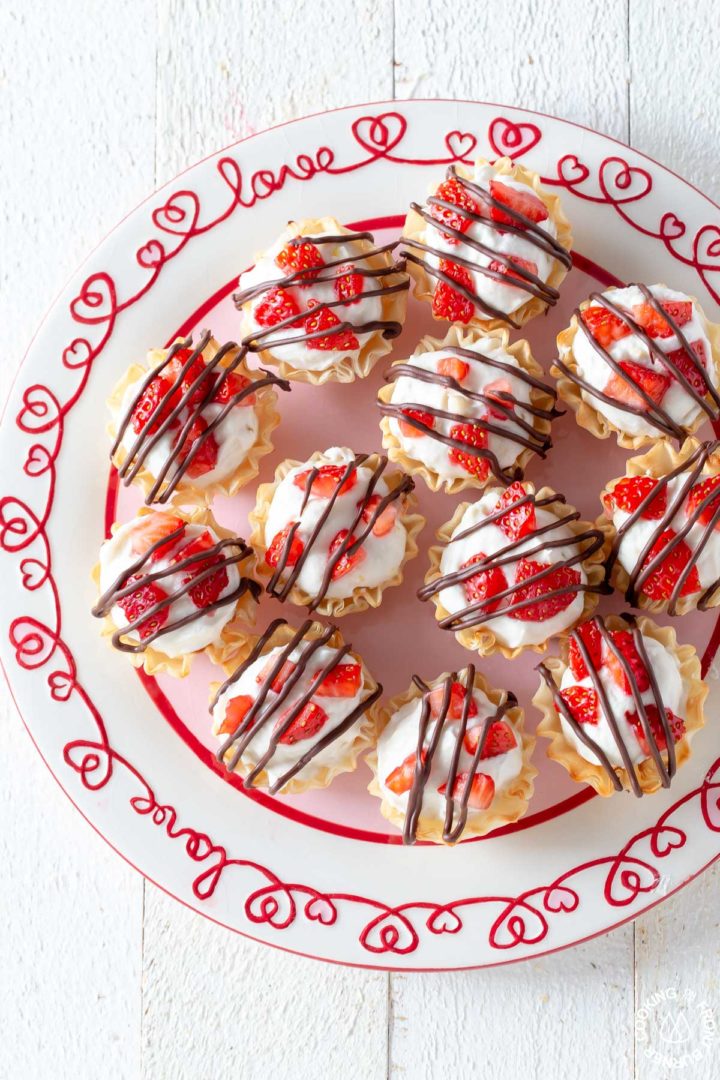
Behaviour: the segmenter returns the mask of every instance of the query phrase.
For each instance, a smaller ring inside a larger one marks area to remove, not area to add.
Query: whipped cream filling
[[[366,556],[347,573],[330,583],[325,595],[329,598],[348,598],[356,588],[382,586],[395,576],[404,558],[407,540],[407,531],[401,520],[401,506],[399,501],[392,504],[397,510],[395,525],[384,536],[377,536],[371,532],[364,541],[361,549]],[[340,494],[311,548],[306,550],[306,557],[295,584],[312,597],[319,592],[328,565],[330,547],[340,531],[350,528],[358,511],[358,502],[363,498],[374,471],[369,466],[360,465],[356,471],[356,481],[349,490]],[[302,505],[305,498],[304,485],[296,485],[293,478],[313,467],[309,461],[292,469],[278,485],[270,506],[264,532],[266,547],[291,522],[301,522],[295,535],[306,545],[327,507],[328,498],[311,493],[303,510]],[[323,452],[322,464],[345,465],[356,456],[351,449],[334,447]],[[384,497],[390,489],[381,475],[372,493]]]
[[[685,719],[687,695],[677,658],[659,642],[643,634],[642,639],[666,708],[680,718]],[[608,698],[609,705],[633,764],[637,765],[649,757],[638,741],[635,729],[625,716],[636,712],[636,705],[632,694],[626,692],[612,677],[610,668],[605,663],[599,670],[599,678]],[[586,734],[596,743],[605,754],[613,767],[623,767],[623,761],[601,705],[598,723],[589,723],[585,725]],[[586,760],[597,765],[601,764],[597,755],[579,739],[563,716],[559,714],[562,731],[569,744]],[[592,680],[589,675],[578,681],[568,666],[563,675],[560,686],[561,691],[573,686],[593,688]],[[644,705],[655,705],[655,700],[650,686],[640,696]]]
[[[151,643],[151,647],[173,659],[200,650],[216,641],[227,623],[234,617],[235,605],[229,604],[209,611],[183,626],[162,634]],[[133,535],[136,525],[147,523],[147,515],[122,525],[102,546],[99,554],[100,572],[100,594],[106,592],[127,568],[137,561],[142,553],[133,549]],[[210,533],[215,544],[219,539],[213,530],[204,524],[186,524],[184,533],[167,553],[144,568],[146,573],[168,569],[179,549],[206,531]],[[169,606],[166,626],[187,616],[199,613],[188,592]],[[169,594],[183,587],[183,578],[187,573],[187,569],[159,580],[156,585]],[[229,582],[219,597],[227,596],[238,587],[241,575],[236,564],[224,566]],[[117,628],[124,627],[131,621],[118,604],[111,608],[110,617]],[[137,644],[141,639],[129,633],[127,640]]]
[[[493,633],[499,643],[509,648],[540,644],[570,627],[581,618],[584,606],[583,592],[573,595],[571,603],[562,611],[546,620],[527,620],[498,613],[481,624]],[[479,553],[490,556],[501,551],[512,542],[495,521],[483,525],[467,537],[447,544],[442,553],[440,570],[443,575],[455,572],[471,558]],[[540,551],[530,556],[531,561],[545,565],[558,564],[577,556],[579,548],[571,529],[564,524],[546,535],[548,539],[568,539],[566,545]],[[495,510],[504,488],[492,488],[484,493],[477,501],[469,505],[453,532],[453,537],[481,522]],[[513,562],[501,566],[509,588],[516,583],[518,563],[525,553],[543,542],[532,532],[520,542],[513,552]],[[438,595],[443,606],[451,615],[461,612],[473,602],[465,596],[465,582],[443,589]],[[558,515],[563,516],[563,504],[556,504],[557,515],[548,508],[535,507],[537,528],[558,521]],[[572,568],[580,574],[582,585],[588,581],[581,563],[575,563]],[[507,597],[501,604],[512,603],[512,597]]]
[[[325,712],[327,719],[320,730],[308,738],[292,743],[279,743],[265,768],[268,774],[270,787],[283,776],[317,741],[339,726],[353,711],[368,694],[361,683],[358,693],[351,697],[313,696],[310,700]],[[321,646],[314,653],[306,670],[283,702],[278,712],[262,725],[243,752],[241,762],[250,771],[267,752],[276,723],[303,699],[317,674],[329,663],[337,650],[328,646]],[[225,718],[229,700],[244,695],[256,699],[264,683],[259,681],[259,674],[284,652],[281,645],[262,655],[245,671],[241,677],[220,696],[212,711],[213,733],[222,743],[228,739],[228,734],[220,734],[219,730]],[[301,769],[296,775],[302,779],[326,767],[339,766],[350,754],[364,719],[364,714],[349,729],[341,734]],[[300,646],[290,654],[289,661],[297,664],[301,659],[304,647]],[[351,654],[345,654],[340,664],[356,664],[360,661]],[[269,705],[278,695],[269,688],[265,702]]]
[[[356,335],[359,347],[354,350],[337,349],[323,350],[311,347],[313,343],[297,340],[274,348],[275,341],[291,338],[300,339],[306,332],[301,325],[296,327],[287,326],[262,337],[259,344],[279,359],[302,370],[323,371],[331,367],[344,357],[356,358],[375,332]],[[288,226],[277,240],[239,280],[239,289],[244,290],[265,283],[269,290],[274,284],[278,284],[291,273],[277,266],[275,259],[289,241],[297,235],[295,230]],[[355,326],[382,319],[382,296],[363,296],[353,303],[329,309],[342,322],[348,322]],[[333,280],[322,282],[313,281],[306,285],[282,286],[296,302],[301,312],[309,312],[313,300],[319,303],[337,301],[337,297]],[[340,243],[319,245],[320,254],[326,263],[339,259],[356,260],[362,253],[363,244],[356,239]],[[265,333],[268,329],[257,321],[256,311],[266,298],[267,291],[254,298],[243,314],[243,334]],[[379,288],[379,278],[367,278],[363,280],[363,290],[368,291]],[[337,234],[317,229],[303,234],[310,238]],[[333,275],[342,276],[340,266],[332,268]],[[366,264],[359,261],[358,266],[362,269]]]
[[[577,329],[572,344],[572,351],[579,375],[603,392],[615,373],[593,346],[583,329]],[[631,435],[658,435],[658,429],[641,414],[637,415],[610,405],[583,390],[582,397],[620,430]],[[691,427],[703,413],[701,409],[677,379],[673,377],[660,405],[681,427]],[[630,334],[614,342],[607,350],[615,362],[632,361],[662,374],[667,374],[667,369],[661,362],[653,358],[647,346],[637,334]],[[711,382],[717,385],[710,343],[706,331],[706,320],[693,301],[692,319],[680,328],[690,346],[701,341],[707,362]],[[634,285],[607,293],[612,302],[632,315],[633,306],[647,302],[639,288]],[[658,285],[647,286],[657,301],[687,301],[691,299],[687,294]],[[680,348],[681,344],[676,335],[666,338],[653,338],[654,343],[664,352],[668,353]],[[561,350],[561,359],[566,359],[569,349]],[[589,306],[600,306],[595,302]]]
[[[409,791],[399,794],[391,790],[385,783],[392,772],[410,756],[416,753],[423,698],[417,698],[402,706],[392,717],[378,739],[377,750],[377,780],[383,799],[404,815],[407,810]],[[423,794],[422,817],[444,820],[446,799],[437,789],[446,783],[454,751],[460,721],[446,719],[432,762],[430,775]],[[480,760],[476,775],[487,775],[494,780],[496,795],[504,791],[521,773],[523,766],[522,738],[506,714],[502,719],[514,730],[517,746],[503,754]],[[472,697],[479,715],[468,719],[467,731],[481,724],[487,717],[495,714],[497,708],[481,690],[473,689]],[[458,775],[469,770],[473,757],[463,745],[457,767]],[[424,746],[429,746],[437,721],[431,721],[428,725]],[[484,812],[468,806],[468,820]]]

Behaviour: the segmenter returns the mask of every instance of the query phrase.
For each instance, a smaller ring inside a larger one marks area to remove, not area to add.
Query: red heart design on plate
[[[418,936],[410,921],[398,912],[390,911],[379,915],[366,926],[360,937],[361,944],[370,951],[377,953],[390,952],[403,955],[414,951],[418,944]]]
[[[642,200],[652,189],[653,184],[651,175],[643,168],[631,166],[623,159],[616,157],[611,157],[604,160],[600,166],[599,179],[601,189],[611,202],[618,204]]]
[[[153,211],[152,219],[156,227],[167,233],[183,236],[190,235],[197,221],[199,213],[199,201],[194,192],[188,190],[173,193],[164,205]]]
[[[378,156],[384,156],[397,146],[404,136],[407,128],[407,122],[401,114],[396,112],[387,112],[374,117],[368,116],[359,118],[352,124],[352,132],[357,142],[366,149]]]
[[[284,929],[294,922],[296,914],[295,904],[290,892],[281,882],[261,889],[250,895],[245,902],[245,912],[249,919],[256,923],[268,923],[276,929]]]
[[[90,343],[85,339],[75,338],[64,350],[62,356],[62,361],[64,366],[70,369],[77,369],[87,366],[91,358],[92,353]]]
[[[334,905],[324,896],[316,896],[307,903],[304,909],[305,916],[310,920],[319,922],[323,925],[331,925],[336,921],[337,915],[337,911]]]
[[[21,561],[20,566],[23,587],[28,591],[33,591],[43,585],[48,578],[49,568],[37,559],[33,558],[27,558]]]
[[[79,322],[90,324],[106,322],[115,314],[116,298],[114,282],[106,273],[98,273],[90,277],[84,282],[78,295],[70,304],[70,309],[74,319]]]
[[[578,895],[572,890],[563,886],[552,886],[545,895],[544,903],[546,910],[556,913],[561,911],[566,912],[574,911],[578,907],[579,901]]]
[[[670,851],[681,848],[685,845],[687,838],[685,833],[674,827],[666,825],[652,835],[651,840],[651,845],[654,855],[658,857],[664,857],[668,855]]]
[[[27,476],[37,477],[41,475],[49,469],[52,463],[52,458],[47,448],[40,444],[35,444],[30,447],[23,468]]]
[[[445,143],[449,152],[455,160],[461,160],[470,155],[477,145],[477,138],[471,132],[461,132],[458,130],[453,130],[448,133],[445,138]]]
[[[459,932],[462,928],[463,924],[457,913],[448,908],[439,908],[430,917],[427,922],[427,926],[430,931],[435,934],[441,934],[445,933],[454,934]]]
[[[163,262],[165,255],[164,247],[156,240],[151,240],[138,250],[136,254],[136,258],[139,265],[148,268],[153,268],[159,265]]]
[[[489,126],[488,136],[491,147],[499,157],[506,156],[515,159],[529,152],[542,139],[542,133],[536,125],[531,123],[516,123],[504,117],[496,117]]]
[[[706,225],[699,230],[696,236],[694,244],[694,251],[696,260],[710,270],[720,270],[720,264],[712,265],[713,260],[720,260],[720,227],[713,225]]]
[[[59,671],[54,671],[48,677],[48,684],[50,688],[52,698],[57,701],[62,702],[67,701],[71,695],[74,687],[74,682],[72,676],[65,672]]]
[[[661,217],[660,228],[660,236],[665,239],[672,240],[681,238],[686,233],[686,226],[674,213],[668,212]]]
[[[590,170],[587,166],[580,162],[576,155],[570,154],[562,157],[558,163],[558,176],[568,185],[574,186],[584,182],[590,174]]]

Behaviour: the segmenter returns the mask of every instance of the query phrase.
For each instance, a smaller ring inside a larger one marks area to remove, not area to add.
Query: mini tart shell
[[[638,628],[645,636],[658,642],[678,660],[680,672],[687,689],[687,699],[685,721],[687,734],[675,744],[678,770],[689,758],[691,753],[689,736],[703,727],[705,722],[703,706],[708,690],[701,678],[700,660],[694,647],[689,645],[678,645],[674,628],[658,626],[645,616],[637,619]],[[559,716],[554,706],[550,688],[542,681],[532,700],[533,704],[543,715],[536,732],[551,741],[546,751],[548,757],[562,765],[575,782],[589,784],[600,796],[609,797],[617,792],[604,768],[584,759],[566,739]],[[635,768],[643,794],[653,794],[663,787],[653,759],[648,757]],[[557,687],[567,667],[568,646],[564,642],[561,657],[552,657],[545,662]],[[605,624],[609,630],[627,629],[627,623],[619,615],[605,617]],[[628,773],[624,768],[618,767],[614,770],[626,790],[630,790]]]
[[[528,341],[521,340],[509,345],[509,334],[506,328],[490,333],[473,329],[466,331],[456,323],[448,331],[444,339],[436,339],[429,336],[423,337],[414,351],[413,356],[421,355],[428,352],[437,352],[456,347],[471,348],[480,338],[494,337],[506,352],[515,358],[522,371],[542,380],[544,372],[534,359]],[[379,424],[383,434],[382,443],[391,461],[399,465],[406,474],[421,476],[431,491],[438,491],[444,488],[448,494],[454,494],[468,488],[481,489],[497,480],[489,470],[487,480],[481,481],[469,474],[465,477],[444,478],[424,463],[408,454],[391,430],[389,417],[383,416]],[[554,395],[530,388],[530,401],[532,405],[549,410],[555,405]],[[531,417],[531,422],[536,432],[543,436],[550,435],[551,421],[537,417]],[[533,449],[522,448],[516,459],[516,465],[523,470],[535,453]],[[395,383],[387,383],[379,390],[378,399],[385,404],[390,404]],[[410,362],[404,358],[393,363],[392,367]]]
[[[257,391],[255,405],[242,407],[254,409],[258,423],[258,431],[255,443],[250,447],[244,460],[227,477],[202,487],[196,486],[190,477],[184,475],[167,501],[163,503],[155,501],[155,506],[208,506],[216,496],[231,497],[258,475],[261,459],[274,449],[270,436],[280,422],[280,415],[277,409],[277,394],[271,385]],[[149,352],[147,365],[133,364],[115,386],[107,402],[112,418],[106,430],[114,442],[117,435],[117,422],[125,395],[129,386],[145,378],[151,369],[161,365],[169,350],[154,349]],[[131,482],[141,488],[146,498],[157,479],[143,466]],[[201,354],[207,362],[213,359],[221,345],[212,337]],[[244,359],[233,369],[249,379],[257,379],[258,370],[250,369]],[[119,469],[126,460],[127,452],[124,446],[120,446],[111,460],[114,466]],[[217,368],[228,368],[240,349],[235,348],[226,354]]]
[[[278,793],[284,795],[300,794],[308,790],[328,787],[338,775],[356,770],[359,756],[376,743],[379,718],[379,702],[370,706],[356,726],[356,736],[344,757],[332,766],[323,766],[312,769],[312,763],[305,767],[306,776],[296,775]],[[288,644],[297,630],[287,624],[279,627],[260,655],[264,656],[274,649]],[[226,675],[230,676],[247,657],[257,639],[250,640],[249,647],[227,656],[221,665]],[[378,685],[370,673],[361,657],[350,651],[344,659],[351,658],[362,667],[362,692],[365,697],[374,692]],[[306,641],[317,640],[327,628],[315,621],[302,640]],[[254,783],[253,788],[266,789],[271,785],[267,770],[263,770]],[[332,648],[339,648],[345,643],[340,631],[335,631],[326,644]],[[245,778],[251,770],[249,766],[240,761],[234,771]],[[222,684],[213,683],[210,688],[212,700]],[[226,761],[232,757],[232,751],[230,747],[225,756]]]
[[[517,821],[525,815],[534,792],[534,779],[539,772],[530,761],[536,742],[535,737],[524,730],[524,709],[516,706],[507,710],[506,716],[522,740],[523,766],[520,773],[502,793],[496,794],[490,807],[484,811],[472,811],[469,815],[460,840],[484,835]],[[374,775],[367,791],[381,799],[381,814],[402,832],[406,817],[384,798],[379,784],[377,749],[365,758]],[[391,699],[379,710],[378,738],[396,712],[406,705],[422,696],[418,688],[412,683],[407,691]],[[448,844],[443,838],[444,821],[434,818],[423,817],[422,810],[418,819],[417,840]],[[484,693],[495,707],[499,706],[505,699],[505,691],[492,688],[480,673],[475,672],[474,687]],[[450,674],[446,672],[428,684],[432,689],[442,683]]]
[[[338,349],[336,362],[321,370],[300,368],[276,356],[270,348],[260,350],[257,354],[262,364],[275,366],[283,378],[315,385],[321,385],[329,381],[348,383],[367,376],[381,357],[392,351],[392,341],[384,337],[382,331],[374,331],[356,355],[344,354]],[[329,234],[336,235],[352,235],[354,230],[348,229],[331,216],[318,219],[305,219],[289,223],[293,236]],[[381,305],[380,320],[404,323],[406,316],[408,289],[380,297]],[[407,278],[407,274],[393,270],[393,260],[390,251],[363,260],[363,267],[375,270],[387,268],[387,273],[382,279],[386,285],[398,284]],[[250,339],[255,331],[250,318],[253,301],[249,300],[242,305],[242,332],[245,339]],[[368,240],[360,240],[356,242],[361,251],[371,250],[375,245]],[[265,254],[260,252],[256,257],[256,262]]]
[[[570,223],[563,211],[560,198],[543,187],[538,174],[512,162],[507,156],[491,163],[484,159],[476,160],[476,166],[492,165],[497,177],[507,176],[528,185],[547,208],[550,217],[557,229],[557,241],[569,252],[573,241]],[[492,318],[475,315],[467,324],[467,328],[475,328],[484,331],[507,328],[510,318],[519,328],[548,309],[549,305],[537,297],[533,296],[503,319]],[[420,266],[408,261],[408,270],[415,282],[415,295],[418,299],[432,304],[436,281]],[[403,230],[403,238],[409,242],[422,239],[427,226],[422,217],[414,210],[409,210]],[[567,274],[567,269],[555,260],[546,284],[557,290]],[[456,165],[458,174],[469,179],[472,173],[468,166]],[[428,194],[434,194],[442,181],[434,185]],[[447,258],[451,261],[451,254],[447,252]]]
[[[217,642],[201,650],[178,657],[169,657],[156,645],[162,638],[157,639],[156,644],[147,646],[142,653],[124,653],[134,667],[143,667],[147,675],[168,674],[182,679],[189,674],[194,657],[204,652],[215,664],[222,664],[231,654],[239,664],[241,656],[249,653],[252,646],[252,637],[247,628],[254,625],[258,603],[248,591],[236,602],[234,615],[224,627]],[[202,506],[180,511],[174,506],[167,511],[191,524],[202,524],[213,530],[219,539],[235,537],[234,533],[219,526],[209,511]],[[117,652],[112,643],[112,636],[118,628],[108,613],[103,619],[101,625],[101,635],[112,649]],[[253,577],[254,556],[250,555],[237,565],[242,577]],[[91,577],[100,593],[100,562],[93,567]],[[136,516],[141,517],[154,511],[146,507],[141,507]],[[115,522],[110,532],[114,535],[123,523]]]
[[[333,618],[379,607],[385,589],[402,583],[404,565],[418,554],[417,537],[427,521],[421,514],[412,512],[418,503],[412,492],[408,492],[400,501],[399,518],[406,530],[407,536],[404,556],[395,574],[381,586],[355,588],[349,597],[324,598],[313,611],[317,614]],[[270,508],[279,484],[293,468],[306,464],[312,466],[328,463],[323,452],[316,451],[304,462],[288,459],[280,463],[276,469],[274,482],[258,486],[256,506],[249,516],[252,532],[249,542],[257,556],[256,577],[266,584],[272,576],[273,570],[265,562],[266,545],[265,538],[265,528]],[[286,600],[299,606],[309,606],[314,598],[297,585],[290,590]],[[388,472],[382,475],[390,489],[394,489],[403,479],[402,473]],[[379,454],[371,454],[363,464],[372,469],[378,465]]]
[[[551,640],[566,638],[574,627],[591,616],[600,600],[598,594],[587,591],[583,593],[583,611],[579,618],[564,631],[540,644],[509,647],[500,643],[491,629],[486,625],[455,631],[455,636],[460,644],[484,657],[499,653],[508,659],[513,659],[528,650],[540,653],[546,652]],[[441,527],[436,534],[442,545],[435,545],[429,548],[430,566],[425,578],[426,585],[441,577],[440,565],[443,553],[470,503],[466,502],[458,505],[452,518]],[[604,565],[611,542],[608,537],[604,545],[581,563],[589,584],[595,586],[603,582],[605,575]],[[578,519],[567,524],[567,528],[577,536],[594,527],[592,523]],[[435,618],[439,622],[451,614],[440,600],[440,593],[436,593],[432,599],[435,606]],[[535,492],[538,500],[557,495],[552,488],[544,487]],[[575,508],[568,502],[561,504],[564,512],[575,513]],[[534,491],[534,485],[526,481],[524,485]]]
[[[636,450],[664,438],[662,431],[655,434],[632,435],[620,429],[584,398],[582,388],[561,372],[554,364],[549,371],[557,380],[558,395],[575,413],[577,423],[597,438],[605,439],[616,433],[618,445],[625,449]],[[557,337],[557,347],[561,359],[574,374],[579,371],[573,350],[575,335],[580,331],[577,316],[573,315],[570,323]],[[687,295],[703,317],[706,335],[710,343],[715,385],[720,388],[720,326],[707,320],[697,298]],[[703,411],[685,431],[691,436],[709,419]],[[579,305],[581,312],[591,305],[587,300]],[[613,294],[620,287],[610,287],[603,292]]]
[[[669,441],[659,441],[647,454],[627,460],[625,474],[608,482],[600,495],[601,501],[612,492],[616,484],[627,476],[646,476],[659,479],[685,463],[701,445],[697,440],[689,437],[677,451]],[[610,582],[618,592],[626,594],[630,583],[630,576],[617,558],[612,568]],[[697,609],[697,604],[704,591],[680,597],[675,606],[675,615],[680,616]],[[640,591],[637,598],[637,604],[633,605],[654,613],[667,612],[669,600],[660,601],[652,600]],[[611,517],[605,511],[595,523],[606,535],[609,549],[616,538],[617,532]],[[720,475],[720,451],[710,455],[705,463],[701,476],[705,478]],[[708,602],[708,608],[720,605],[720,586]]]

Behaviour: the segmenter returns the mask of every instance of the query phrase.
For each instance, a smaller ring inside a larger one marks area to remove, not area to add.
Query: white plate
[[[327,790],[291,800],[246,795],[213,767],[206,704],[210,667],[202,662],[185,683],[140,678],[101,642],[89,610],[94,599],[89,574],[118,494],[108,470],[104,399],[127,364],[183,329],[210,325],[221,338],[238,334],[230,293],[238,273],[289,218],[332,214],[349,223],[371,222],[383,238],[398,232],[406,206],[457,159],[511,153],[561,192],[575,235],[576,262],[556,311],[527,328],[536,356],[547,367],[554,353],[554,336],[577,301],[599,282],[658,279],[697,295],[715,320],[720,290],[720,217],[714,203],[663,167],[604,136],[553,118],[494,105],[465,102],[414,101],[363,106],[310,117],[252,137],[195,166],[139,207],[113,231],[64,290],[29,348],[0,430],[2,591],[0,602],[0,649],[13,694],[39,752],[78,809],[121,855],[176,898],[221,924],[276,946],[337,962],[400,969],[447,969],[507,962],[565,947],[631,919],[705,869],[720,854],[720,764],[715,714],[717,679],[711,663],[720,633],[714,613],[676,620],[678,634],[701,648],[712,686],[708,728],[695,740],[696,753],[669,791],[637,801],[627,795],[603,801],[578,788],[536,748],[541,775],[529,815],[518,827],[450,850],[423,845],[405,850],[366,792],[367,766]],[[342,626],[391,694],[405,688],[414,670],[429,678],[469,657],[414,598],[432,536],[429,525],[403,588],[391,591],[379,611],[343,620]],[[352,438],[358,451],[380,447],[374,398],[382,375],[349,387],[293,388],[263,481],[281,459]],[[579,430],[568,415],[555,426],[555,451],[529,468],[529,479],[551,483],[589,516],[595,516],[601,483],[621,471],[625,454]],[[510,686],[527,703],[536,683],[535,658],[482,664],[493,684]],[[441,329],[414,302],[394,356],[407,355],[421,332]],[[215,508],[220,519],[244,532],[253,491]],[[449,517],[456,500],[417,487],[432,527]],[[116,514],[129,515],[138,498],[122,493]],[[279,611],[270,599],[261,606],[260,624]]]

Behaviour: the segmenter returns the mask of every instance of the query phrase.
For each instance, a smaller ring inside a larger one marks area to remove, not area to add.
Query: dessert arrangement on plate
[[[149,675],[186,676],[200,654],[214,664],[207,723],[217,742],[217,765],[249,787],[284,797],[327,786],[366,759],[374,775],[368,791],[404,842],[456,843],[515,823],[529,810],[541,749],[575,781],[606,797],[626,790],[639,798],[670,786],[704,723],[705,688],[695,647],[683,643],[682,615],[720,604],[720,448],[701,437],[703,424],[720,419],[720,328],[708,321],[696,299],[664,284],[636,283],[591,294],[548,350],[553,361],[543,366],[516,332],[556,304],[571,262],[571,227],[559,197],[526,168],[502,158],[451,167],[411,204],[401,238],[385,244],[328,216],[289,222],[238,280],[236,341],[216,341],[212,328],[152,350],[128,368],[109,398],[110,458],[123,485],[137,487],[145,504],[132,519],[115,522],[93,573],[102,635]],[[258,485],[245,537],[216,521],[216,499],[231,499],[256,480],[296,383],[310,385],[320,413],[325,384],[342,383],[351,409],[355,388],[390,352],[403,327],[410,286],[442,328],[387,364],[377,402],[379,452],[368,446],[326,446],[320,425],[314,452],[276,461],[274,481]],[[344,617],[358,615],[382,630],[386,589],[458,651],[455,671],[404,671],[405,694],[389,698],[353,647]],[[597,493],[597,518],[587,519],[558,491],[525,478],[537,459],[553,460],[553,423],[568,409],[589,436],[641,453]],[[415,486],[464,498],[431,542],[424,535]],[[535,695],[520,701],[513,690],[512,663],[527,653],[539,655]],[[483,674],[484,660],[497,654],[509,660],[507,685],[495,689]],[[426,579],[416,594],[404,584],[405,566],[422,559]],[[259,616],[279,600],[299,609],[295,620]],[[602,598],[614,593],[626,600],[623,614],[602,614]],[[677,630],[655,625],[658,612],[675,617]]]

